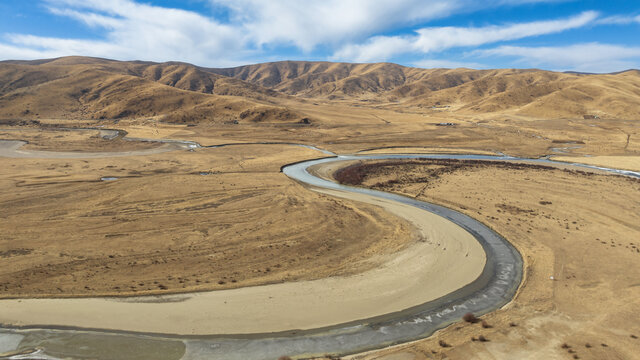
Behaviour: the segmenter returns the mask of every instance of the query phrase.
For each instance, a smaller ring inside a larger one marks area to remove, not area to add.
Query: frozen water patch
[[[0,353],[4,353],[17,350],[18,347],[24,336],[19,334],[5,333],[0,333]]]
[[[62,360],[60,359],[46,354],[43,349],[35,349],[31,352],[27,351],[21,354],[16,354],[5,359],[12,360]]]

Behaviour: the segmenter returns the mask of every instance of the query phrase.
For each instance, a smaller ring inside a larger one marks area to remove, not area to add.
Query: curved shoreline
[[[463,314],[469,311],[481,314],[500,307],[509,302],[516,290],[522,276],[522,265],[520,255],[506,241],[476,220],[446,208],[417,201],[397,195],[356,188],[347,188],[348,192],[365,194],[422,209],[454,222],[473,235],[486,252],[487,261],[479,277],[465,286],[437,299],[386,314],[304,331],[286,331],[278,333],[252,334],[245,336],[215,336],[181,337],[187,346],[187,354],[184,358],[205,358],[211,356],[230,359],[248,357],[247,349],[254,349],[249,358],[272,358],[287,354],[291,355],[310,354],[342,354],[353,353],[417,339],[430,335],[434,331],[460,319]],[[282,171],[296,180],[315,187],[319,186],[330,192],[344,191],[345,187],[335,183],[313,177],[306,170],[309,166],[326,162],[343,160],[343,158],[329,158],[287,166]],[[15,330],[16,333],[34,334],[44,332],[51,336],[81,336],[77,330]],[[149,335],[131,334],[134,338],[142,338]],[[200,354],[195,357],[186,356],[191,352]]]
[[[39,299],[0,300],[0,321],[7,323],[35,326],[42,324],[112,329],[149,333],[163,333],[189,335],[275,333],[298,329],[307,330],[332,327],[343,323],[356,323],[364,319],[376,318],[401,311],[444,296],[474,281],[485,267],[485,258],[481,247],[471,235],[449,222],[431,213],[386,199],[374,199],[364,194],[321,190],[331,195],[380,206],[399,217],[405,218],[417,228],[421,240],[394,254],[379,267],[356,275],[224,290],[155,297],[152,303],[148,297]]]
[[[454,222],[474,236],[487,254],[487,263],[479,277],[467,285],[440,298],[402,310],[354,321],[305,330],[294,330],[264,333],[247,333],[243,335],[163,335],[157,333],[55,326],[41,326],[35,325],[22,328],[7,326],[0,330],[0,353],[4,337],[17,344],[24,340],[28,343],[45,339],[63,343],[73,338],[74,344],[88,343],[98,338],[102,341],[116,337],[126,338],[130,342],[145,344],[150,342],[181,343],[186,349],[181,359],[217,358],[222,359],[272,359],[283,355],[304,356],[327,354],[344,355],[423,338],[453,322],[459,321],[462,314],[471,311],[479,315],[497,309],[508,303],[517,290],[519,282],[514,280],[522,277],[522,260],[516,250],[505,240],[478,221],[449,209],[397,195],[361,188],[346,187],[313,176],[306,171],[311,165],[348,160],[371,160],[425,158],[440,158],[543,163],[551,165],[587,168],[611,172],[621,175],[640,177],[640,173],[579,164],[565,163],[543,159],[525,159],[501,156],[471,155],[430,155],[426,154],[402,155],[384,155],[341,156],[309,161],[285,166],[281,169],[293,179],[320,191],[335,195],[344,192],[365,194],[429,211]],[[182,298],[193,294],[175,294],[164,296],[144,296],[146,302],[150,298]],[[128,301],[126,297],[117,301]]]
[[[20,148],[30,142],[23,140],[12,140],[0,139],[0,157],[21,158],[94,158],[149,155],[178,150],[202,148],[219,148],[236,146],[257,145],[286,145],[306,148],[317,151],[329,156],[338,156],[335,153],[312,145],[296,143],[276,141],[250,142],[224,143],[204,146],[194,141],[159,138],[151,138],[129,137],[127,131],[115,129],[92,127],[86,128],[55,128],[45,129],[48,131],[98,131],[100,136],[106,140],[121,139],[125,141],[136,142],[145,142],[158,143],[162,144],[160,147],[149,149],[125,151],[118,152],[108,151],[101,152],[69,151],[63,152],[43,150],[20,150]],[[0,131],[24,131],[24,129],[19,130],[13,129],[0,129]]]
[[[57,129],[47,129],[50,131],[98,131],[100,136],[106,140],[111,140],[120,138],[126,141],[139,142],[152,142],[161,143],[162,145],[149,149],[112,152],[57,151],[39,150],[20,149],[30,142],[23,140],[8,140],[0,139],[0,157],[17,158],[29,158],[60,159],[65,158],[70,159],[99,158],[148,155],[157,154],[171,151],[198,148],[199,144],[189,141],[158,139],[148,139],[128,138],[126,131],[120,130],[96,128],[61,128]],[[0,130],[7,131],[7,129],[0,129]]]

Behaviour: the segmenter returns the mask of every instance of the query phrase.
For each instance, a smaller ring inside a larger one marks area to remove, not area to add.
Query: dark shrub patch
[[[479,320],[474,314],[469,312],[469,313],[464,314],[462,318],[465,322],[471,323],[475,323],[479,322]]]
[[[438,343],[441,347],[451,347],[451,345],[450,345],[443,340],[439,340]]]

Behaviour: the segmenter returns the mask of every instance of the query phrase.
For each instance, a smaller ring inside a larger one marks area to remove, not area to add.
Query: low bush
[[[479,320],[473,313],[469,312],[469,313],[464,314],[462,318],[465,322],[472,323],[477,323]]]

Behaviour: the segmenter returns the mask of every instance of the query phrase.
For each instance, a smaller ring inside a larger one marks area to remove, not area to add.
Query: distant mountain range
[[[0,62],[0,118],[34,118],[113,119],[147,117],[157,117],[169,122],[237,121],[262,122],[301,122],[306,115],[295,109],[295,102],[313,101],[351,103],[363,106],[394,108],[439,109],[467,114],[488,113],[521,115],[544,118],[570,117],[581,118],[585,115],[597,115],[603,118],[620,118],[637,119],[640,115],[640,71],[633,70],[612,74],[563,73],[531,69],[472,70],[468,69],[419,69],[388,63],[362,64],[290,61],[267,63],[222,69],[201,67],[178,62],[158,63],[134,61],[128,62],[82,57],[65,57],[60,59]]]

